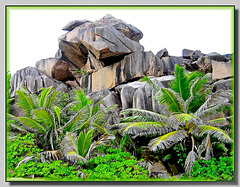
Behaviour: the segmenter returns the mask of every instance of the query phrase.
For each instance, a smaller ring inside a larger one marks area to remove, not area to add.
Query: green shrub
[[[233,159],[230,157],[220,157],[218,161],[216,158],[212,158],[212,159],[208,161],[204,160],[199,160],[195,162],[191,170],[191,172],[190,174],[192,180],[205,180],[224,181],[234,181],[234,174]],[[189,174],[188,174],[183,177],[186,178],[190,175]]]
[[[61,162],[63,161],[59,160],[57,161],[53,161],[49,163],[45,162],[46,163],[42,163],[31,161],[30,161],[25,164],[24,163],[17,167],[12,175],[12,177],[20,178],[29,177],[39,178],[40,177],[45,180],[49,180],[56,181],[61,180],[66,181],[77,180],[81,180],[80,176],[79,178],[80,173],[77,171],[75,167]]]
[[[34,134],[28,134],[24,136],[20,134],[15,137],[11,139],[8,139],[7,144],[7,160],[8,176],[11,176],[10,172],[11,173],[13,173],[18,163],[25,157],[34,155],[41,152],[42,150],[38,148],[35,144],[34,139]]]
[[[146,170],[142,167],[138,165],[138,163],[137,159],[133,156],[131,156],[129,152],[122,152],[118,149],[109,149],[108,148],[107,153],[104,157],[100,156],[93,158],[88,161],[87,169],[83,170],[83,171],[86,175],[87,180],[112,180],[110,181],[119,180],[146,180],[147,178],[147,170]]]

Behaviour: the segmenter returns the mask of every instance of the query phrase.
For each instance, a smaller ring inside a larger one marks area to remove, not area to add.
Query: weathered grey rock
[[[102,104],[106,107],[110,107],[111,106],[116,105],[120,107],[121,105],[121,103],[118,96],[112,92],[111,92],[101,100]]]
[[[231,79],[221,80],[219,80],[213,84],[213,90],[214,92],[220,90],[232,90],[233,78],[229,78]]]
[[[199,57],[204,56],[206,55],[200,52],[202,51],[197,50],[193,51],[195,50],[183,49],[182,53],[182,57],[188,59],[190,59],[196,61]]]
[[[231,61],[225,62],[220,62],[213,60],[211,61],[212,67],[212,78],[213,80],[217,80],[231,77],[233,76],[233,73],[231,67]]]
[[[141,87],[136,90],[133,96],[133,108],[136,108],[148,110],[152,111],[152,86],[146,83],[145,84],[145,85]]]
[[[35,67],[39,69],[44,72],[47,76],[51,77],[52,76],[51,72],[53,67],[56,63],[58,60],[55,58],[48,58],[46,59],[41,59],[41,60],[36,62]]]
[[[177,64],[182,67],[183,66],[185,66],[183,59],[184,58],[179,57],[171,56],[167,57],[162,57],[161,59],[164,65],[164,75],[173,75],[175,70],[175,64]]]
[[[169,56],[168,53],[167,49],[165,48],[163,49],[158,52],[157,51],[156,58],[157,56],[160,60],[162,57],[168,57]]]
[[[92,92],[92,75],[90,74],[91,75],[86,75],[81,77],[79,82],[81,87],[85,90],[88,94]]]
[[[162,106],[163,105],[156,104],[155,97],[156,93],[148,83],[139,81],[136,81],[120,85],[114,88],[120,93],[120,96],[122,104],[122,109],[133,108],[137,108],[151,110],[155,112],[160,112],[165,115],[169,114],[162,110],[166,110],[166,107]],[[166,84],[168,87],[167,83],[174,78],[174,76],[160,77],[153,77],[149,77],[159,88],[163,88]]]
[[[87,22],[91,22],[90,21],[85,19],[83,20],[75,20],[70,22],[61,29],[65,31],[70,31],[74,29],[74,28],[83,24]]]
[[[121,55],[130,53],[139,50],[143,50],[143,47],[137,42],[128,38],[121,32],[116,29],[111,25],[97,26],[93,23],[88,22],[80,26],[76,27],[72,30],[72,31],[68,33],[66,37],[66,41],[74,43],[81,43],[90,51],[94,54],[97,59],[101,59],[109,57]]]
[[[138,29],[130,24],[128,24],[125,22],[121,20],[116,18],[109,14],[107,14],[107,15],[93,23],[97,26],[106,26],[110,25],[112,26],[116,29],[124,34],[124,35],[132,40],[137,41],[137,42],[142,39],[143,35],[143,33]]]
[[[152,52],[144,52],[138,51],[124,57],[124,59],[119,62],[105,67],[101,69],[96,72],[92,73],[92,90],[95,91],[101,90],[107,88],[112,88],[123,83],[145,76],[159,76],[163,75],[163,65],[161,61],[157,58],[156,58]]]
[[[63,83],[52,78],[46,75],[40,70],[36,68],[32,67],[26,67],[26,68],[19,70],[11,77],[10,84],[11,88],[10,89],[10,96],[13,97],[15,96],[16,90],[19,90],[20,85],[26,87],[30,92],[31,93],[38,93],[42,87],[48,87],[52,86],[59,89],[59,90],[66,91],[68,90],[67,86]]]
[[[208,54],[204,56],[199,57],[198,59],[191,64],[193,67],[193,68],[198,70],[201,71],[206,74],[207,73],[211,73],[212,71],[212,61],[221,62],[227,62],[228,60],[227,58],[222,55],[221,55],[217,53],[212,53]]]

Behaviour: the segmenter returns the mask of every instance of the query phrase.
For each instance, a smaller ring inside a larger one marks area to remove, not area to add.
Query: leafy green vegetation
[[[146,180],[147,178],[147,170],[143,168],[144,167],[138,165],[138,163],[137,159],[128,152],[122,152],[118,149],[109,149],[108,148],[107,153],[104,157],[100,156],[93,158],[88,161],[88,169],[82,171],[87,174],[86,175],[87,179],[92,180],[108,180],[112,181],[117,180],[117,181],[122,180],[127,180],[131,179],[140,180]]]
[[[190,176],[191,176],[192,180],[205,180],[224,181],[234,181],[234,174],[233,159],[230,157],[219,157],[219,159],[213,158],[210,160],[199,160],[195,162],[192,168],[190,173],[185,175],[182,179],[186,179]]]
[[[231,127],[231,105],[228,100],[223,97],[222,91],[212,92],[212,88],[209,84],[207,76],[198,72],[186,73],[184,68],[175,65],[175,79],[171,81],[168,88],[160,88],[147,77],[143,78],[152,86],[156,93],[155,99],[157,104],[166,107],[167,112],[163,114],[136,108],[131,108],[121,111],[120,123],[110,124],[111,118],[115,114],[116,105],[107,108],[102,105],[100,100],[92,100],[81,90],[74,90],[66,93],[60,92],[52,87],[42,88],[39,94],[31,94],[27,89],[22,87],[16,92],[17,96],[16,101],[18,108],[23,112],[25,116],[17,117],[11,114],[9,109],[7,113],[8,136],[7,147],[7,178],[12,180],[17,179],[34,179],[70,181],[116,181],[133,180],[137,181],[158,180],[195,180],[234,181],[234,175],[232,153],[233,141]],[[156,173],[156,167],[161,167],[163,173]],[[8,73],[8,82],[11,77]],[[11,99],[8,94],[7,99]]]

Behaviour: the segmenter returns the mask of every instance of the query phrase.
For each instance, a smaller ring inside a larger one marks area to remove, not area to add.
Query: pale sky
[[[232,9],[144,9],[118,9],[107,8],[103,9],[51,9],[10,9],[9,14],[9,51],[10,71],[12,75],[18,70],[28,66],[34,66],[37,61],[45,58],[54,57],[58,49],[58,38],[65,33],[62,29],[67,23],[73,20],[79,20],[86,19],[92,21],[98,20],[107,14],[110,14],[115,17],[121,19],[127,23],[131,24],[141,30],[144,34],[143,39],[139,41],[144,47],[146,51],[151,51],[155,54],[161,49],[166,48],[171,56],[181,56],[184,48],[195,50],[200,50],[204,53],[216,52],[222,54],[227,54],[233,52],[231,41],[232,41]]]

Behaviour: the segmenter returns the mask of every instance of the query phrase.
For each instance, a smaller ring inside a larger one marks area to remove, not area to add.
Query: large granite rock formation
[[[66,33],[59,37],[59,48],[54,58],[43,59],[37,62],[35,66],[37,68],[28,67],[18,71],[11,79],[11,96],[13,97],[20,85],[27,87],[31,93],[37,93],[41,87],[45,87],[52,86],[67,90],[70,85],[71,88],[84,89],[89,96],[94,99],[102,98],[102,104],[106,107],[116,104],[122,109],[132,108],[138,108],[150,110],[168,115],[166,108],[155,100],[156,92],[147,83],[139,81],[143,76],[147,76],[160,87],[169,87],[168,83],[173,79],[175,64],[185,67],[188,71],[198,70],[204,73],[209,73],[210,81],[209,85],[213,85],[213,91],[226,90],[230,92],[233,73],[231,70],[231,59],[232,55],[223,55],[216,53],[204,54],[198,50],[183,49],[181,57],[171,56],[166,48],[162,49],[155,56],[151,51],[145,52],[143,46],[138,42],[143,38],[143,33],[137,28],[125,22],[110,15],[107,15],[102,18],[93,22],[88,20],[74,20],[62,28]]]

